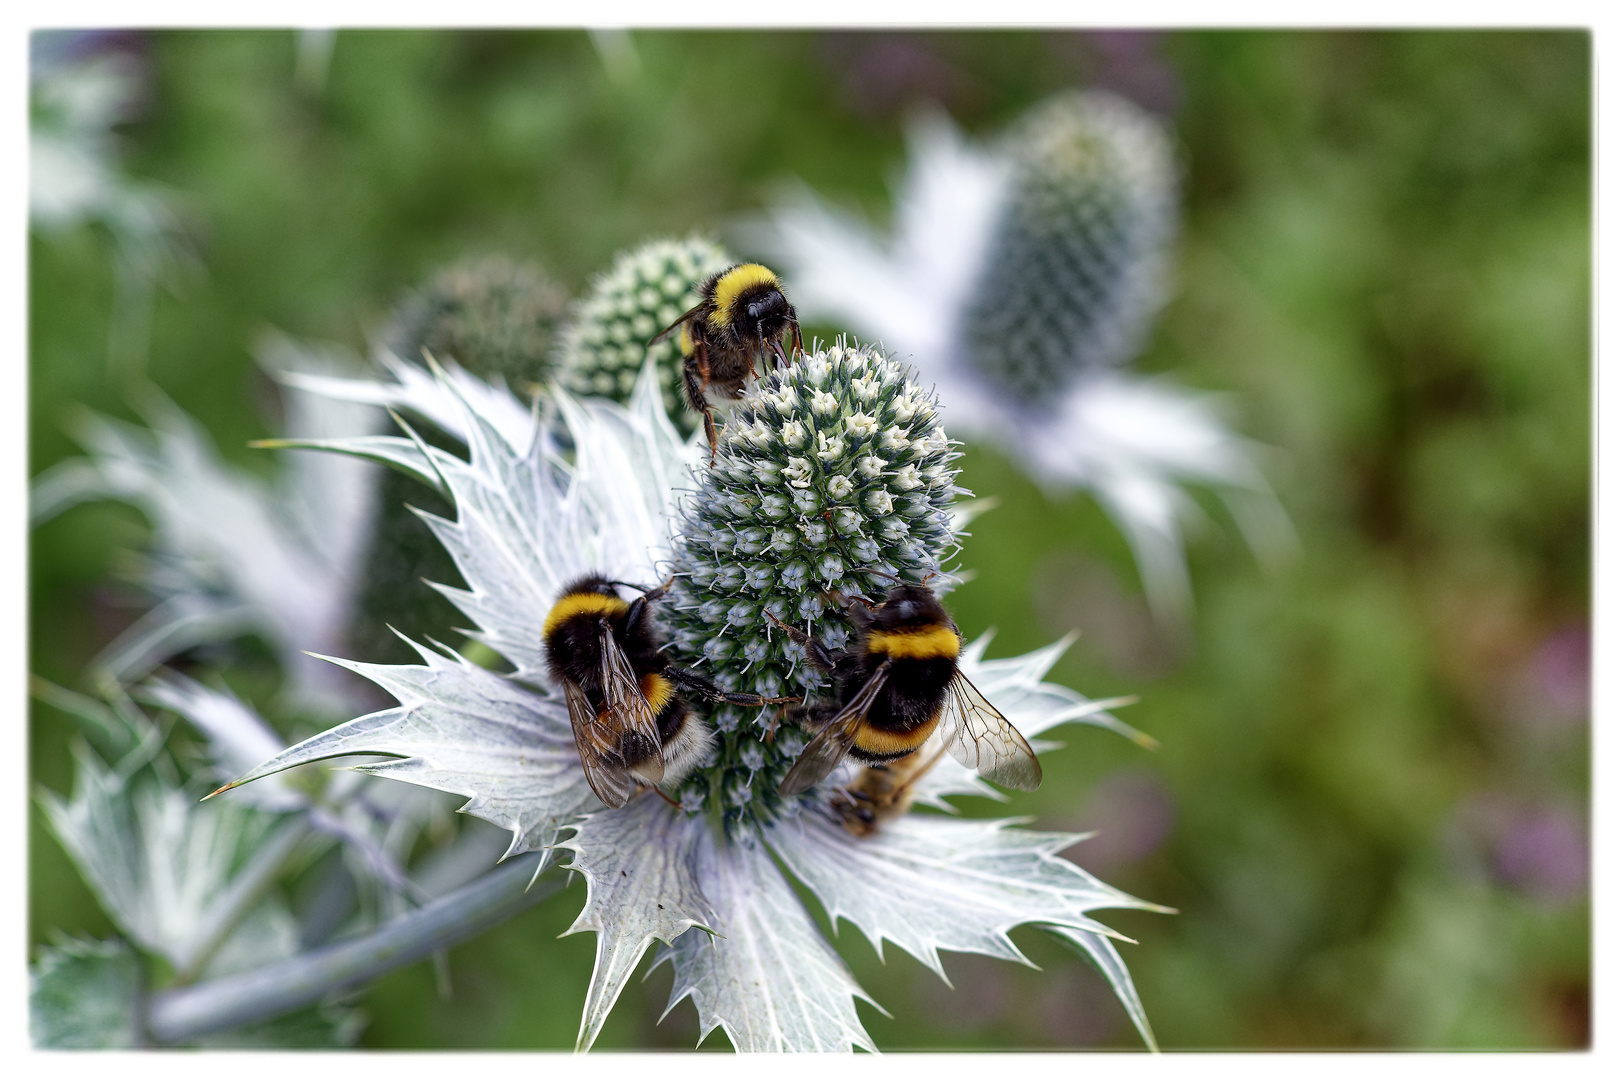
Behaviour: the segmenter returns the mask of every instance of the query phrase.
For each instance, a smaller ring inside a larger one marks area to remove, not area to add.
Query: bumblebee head
[[[560,595],[564,597],[593,594],[612,597],[618,599],[617,583],[600,574],[589,574],[566,585]]]
[[[905,583],[900,583],[891,588],[884,601],[874,612],[874,625],[881,630],[892,630],[908,627],[945,624],[950,625],[949,615],[932,591],[925,586]]]
[[[789,322],[791,309],[783,293],[778,288],[770,288],[745,298],[741,302],[744,309],[740,322],[762,339],[773,340],[781,336]]]
[[[793,311],[781,289],[779,280],[774,273],[761,264],[740,264],[717,275],[709,288],[712,309],[706,319],[712,330],[727,330],[750,337],[769,339],[779,338],[786,327],[794,320]]]

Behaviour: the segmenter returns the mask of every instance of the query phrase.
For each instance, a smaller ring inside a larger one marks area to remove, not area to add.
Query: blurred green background
[[[1141,694],[1124,716],[1163,743],[1152,753],[1098,730],[1073,730],[1040,792],[968,812],[1034,814],[1039,827],[1102,830],[1069,855],[1128,892],[1180,908],[1178,916],[1106,912],[1105,921],[1141,942],[1122,949],[1164,1047],[1561,1047],[1589,1042],[1588,759],[1590,527],[1591,46],[1585,33],[633,33],[627,40],[561,32],[340,32],[324,70],[289,32],[173,32],[118,36],[147,73],[140,110],[119,129],[125,171],[175,193],[201,264],[156,295],[147,374],[210,430],[229,459],[269,474],[279,463],[246,442],[275,433],[274,393],[248,353],[263,326],[360,347],[407,289],[459,255],[493,251],[537,260],[574,292],[619,249],[652,235],[721,228],[793,176],[882,223],[908,109],[937,102],[971,132],[989,134],[1056,88],[1108,87],[1167,117],[1178,139],[1185,181],[1177,289],[1139,366],[1226,395],[1237,429],[1270,447],[1263,463],[1299,531],[1301,556],[1281,573],[1262,573],[1218,510],[1191,548],[1197,614],[1190,647],[1154,632],[1124,543],[1087,497],[1047,498],[1000,455],[970,447],[963,484],[1001,504],[974,523],[962,562],[979,573],[952,601],[967,634],[998,626],[994,656],[1025,651],[1077,627],[1083,636],[1051,676],[1090,695]],[[429,964],[397,972],[364,993],[365,1046],[571,1047],[590,967],[591,935],[557,939],[584,899],[579,885],[450,954],[452,998],[441,1002]],[[883,963],[847,928],[838,945],[861,982],[894,1016],[861,1013],[882,1048],[1140,1046],[1100,977],[1032,932],[1013,934],[1044,970],[949,955],[954,992],[897,949]],[[62,425],[75,404],[133,419],[130,381],[109,371],[114,242],[89,226],[30,238],[30,473],[76,452]],[[80,689],[85,663],[133,617],[108,575],[147,532],[138,512],[106,502],[76,509],[35,531],[30,558],[31,670]],[[35,808],[30,837],[31,940],[112,930]],[[689,1003],[656,1026],[671,980],[666,967],[627,990],[598,1046],[691,1046],[697,1021]],[[70,723],[36,702],[29,734],[34,782],[64,792],[71,786]]]

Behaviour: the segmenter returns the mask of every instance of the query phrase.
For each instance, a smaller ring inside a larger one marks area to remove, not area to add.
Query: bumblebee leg
[[[708,382],[709,373],[706,348],[699,346],[683,365],[683,384],[689,406],[702,415],[705,434],[711,450],[710,460],[712,465],[717,449],[717,433],[712,414],[712,408],[707,399],[704,390]]]
[[[699,391],[706,391],[711,379],[711,367],[706,340],[699,338],[694,339],[692,357],[695,362],[700,379]]]
[[[705,434],[711,449],[710,464],[713,465],[717,454],[717,431],[714,422],[711,409],[706,405],[702,411]]]
[[[785,704],[778,707],[768,726],[764,736],[764,742],[768,745],[774,745],[774,736],[784,716],[788,710],[789,706]]]
[[[661,599],[672,585],[674,578],[672,577],[656,588],[647,588],[620,582],[627,587],[640,590],[643,594],[630,603],[626,616],[626,627],[636,627],[645,616],[651,605]]]
[[[838,590],[827,590],[820,595],[834,606],[844,608],[847,615],[859,625],[863,626],[871,622],[871,614],[878,605],[874,602],[862,596],[846,596]]]
[[[825,646],[797,628],[783,622],[770,612],[766,610],[765,615],[794,641],[806,650],[807,658],[813,665],[823,670],[830,671],[834,668],[834,659]]]
[[[804,350],[801,333],[795,310],[790,304],[788,310],[789,325],[791,329],[793,344],[793,354],[795,358],[802,357]]]
[[[798,703],[803,699],[790,697],[767,698],[760,695],[726,691],[696,671],[676,665],[667,665],[663,674],[681,688],[706,701],[713,703],[723,702],[748,707],[761,707],[774,704]]]

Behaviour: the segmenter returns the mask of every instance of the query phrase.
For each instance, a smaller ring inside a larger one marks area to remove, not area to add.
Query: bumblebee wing
[[[1035,790],[1041,784],[1042,770],[1030,745],[1002,714],[979,691],[959,669],[948,687],[939,730],[944,744],[954,758],[983,777],[1001,785],[1021,790]]]
[[[646,343],[649,348],[665,340],[674,333],[684,324],[697,315],[705,305],[706,301],[700,303],[687,311],[671,324]]]
[[[804,792],[826,777],[846,755],[854,743],[860,727],[885,682],[890,661],[885,660],[872,674],[854,697],[840,709],[806,747],[779,786],[778,794],[788,796]]]
[[[616,744],[627,767],[649,783],[655,784],[662,780],[664,773],[661,743],[657,731],[654,711],[641,690],[633,669],[608,627],[601,628],[602,682],[607,723],[617,734]]]
[[[635,785],[627,771],[618,764],[617,735],[605,724],[600,722],[583,689],[572,681],[563,680],[563,689],[580,759],[589,785],[598,798],[610,808],[618,809],[627,803]]]

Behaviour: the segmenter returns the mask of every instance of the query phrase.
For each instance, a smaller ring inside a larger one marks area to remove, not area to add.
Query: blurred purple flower
[[[962,1032],[979,1032],[995,1026],[1003,1020],[1016,995],[1011,976],[1005,964],[989,957],[972,954],[962,954],[949,957],[948,967],[951,983],[945,984],[930,971],[919,971],[914,984],[914,989],[936,1028]]]
[[[1482,792],[1465,799],[1456,810],[1449,832],[1452,846],[1460,845],[1493,880],[1525,895],[1550,903],[1567,903],[1585,896],[1589,881],[1589,845],[1585,816],[1568,806],[1522,798],[1500,792]]]
[[[1175,112],[1181,98],[1181,84],[1175,72],[1160,51],[1161,32],[1139,30],[1099,30],[1085,33],[1081,36],[1095,59],[1091,84],[1097,88],[1113,91],[1156,113],[1167,116]]]
[[[1525,894],[1550,902],[1565,902],[1577,899],[1585,894],[1589,877],[1589,860],[1585,821],[1567,808],[1542,805],[1522,808],[1496,839],[1492,855],[1493,870],[1498,879]]]
[[[1495,691],[1486,707],[1490,717],[1535,740],[1557,740],[1578,734],[1586,728],[1590,716],[1591,638],[1588,623],[1574,620],[1555,628],[1523,662],[1506,668],[1495,682]]]
[[[1550,635],[1537,650],[1529,664],[1537,687],[1549,708],[1555,711],[1559,719],[1567,721],[1585,719],[1589,713],[1591,672],[1590,661],[1591,642],[1589,627],[1582,622],[1567,624]]]
[[[823,35],[819,50],[824,61],[835,70],[844,104],[853,114],[868,118],[881,118],[926,101],[960,108],[972,95],[968,75],[930,48],[925,39],[912,34],[834,32]]]
[[[1063,1046],[1088,1046],[1107,1040],[1118,1031],[1122,1014],[1112,1001],[1103,981],[1080,963],[1067,964],[1042,983],[1042,989],[1031,1010],[1040,1030],[1054,1043]]]
[[[1071,857],[1089,871],[1098,872],[1143,859],[1158,849],[1169,837],[1174,827],[1175,811],[1171,792],[1159,776],[1146,770],[1129,768],[1110,773],[1096,785],[1076,822],[1079,827],[1098,834],[1072,850]]]

